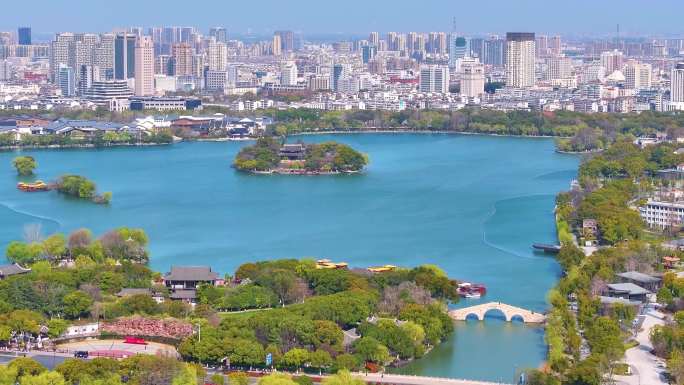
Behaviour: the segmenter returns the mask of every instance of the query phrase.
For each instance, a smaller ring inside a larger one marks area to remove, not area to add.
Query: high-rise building
[[[278,34],[274,34],[272,42],[272,55],[274,56],[278,56],[282,55],[282,45],[281,36]]]
[[[274,34],[280,36],[281,48],[281,52],[292,52],[295,50],[294,33],[293,31],[276,31]]]
[[[617,50],[610,51],[606,51],[601,53],[601,64],[605,69],[607,76],[618,70],[622,70],[624,56],[622,52]]]
[[[134,64],[135,68],[134,74],[135,78],[135,96],[145,96],[154,95],[155,90],[154,85],[154,44],[151,37],[147,36],[143,36],[137,40],[135,47],[135,60]]]
[[[505,60],[505,48],[506,44],[505,40],[496,38],[492,38],[484,41],[483,54],[483,58],[481,59],[484,64],[491,65],[496,67],[500,67],[504,66]]]
[[[549,54],[557,56],[561,54],[562,52],[561,41],[561,37],[557,35],[551,38],[548,44],[548,46]]]
[[[172,48],[173,70],[173,75],[179,76],[192,75],[193,73],[193,53],[191,45],[188,43],[175,43]]]
[[[31,45],[32,43],[32,39],[31,28],[29,27],[19,27],[17,32],[18,42],[19,45]]]
[[[535,72],[535,34],[523,32],[508,32],[506,40],[505,64],[506,68],[506,86],[516,88],[526,88],[533,87],[536,81]]]
[[[50,70],[51,78],[58,84],[58,72],[61,66],[68,66],[74,62],[73,57],[72,45],[74,41],[74,34],[70,33],[62,33],[56,34],[52,44],[51,42],[50,57]]]
[[[98,67],[100,70],[100,76],[102,80],[111,80],[114,76],[114,49],[115,35],[109,33],[100,35],[98,44],[93,49],[93,54],[92,65]]]
[[[332,70],[330,74],[330,88],[335,91],[337,91],[339,86],[339,80],[343,77],[345,70],[344,72],[344,67],[343,65],[338,63],[339,64],[334,64]]]
[[[280,80],[281,85],[296,85],[298,77],[298,70],[296,64],[292,62],[288,62],[282,66],[281,71],[281,82]]]
[[[78,89],[80,95],[85,95],[90,87],[92,87],[93,82],[102,80],[100,79],[100,71],[99,67],[91,65],[82,65],[79,69],[79,74]]]
[[[63,64],[60,64],[58,68],[57,77],[57,83],[61,92],[62,96],[67,97],[71,97],[75,96],[76,88],[76,77],[73,68]]]
[[[366,45],[362,47],[362,62],[365,64],[372,60],[376,57],[377,53],[377,47],[372,45]]]
[[[625,88],[638,90],[651,88],[652,84],[652,68],[651,64],[638,62],[634,60],[629,60],[624,67],[625,84]]]
[[[546,59],[547,67],[547,80],[563,79],[567,79],[571,77],[572,73],[572,61],[569,57],[556,56],[552,56]]]
[[[124,80],[135,77],[135,58],[136,36],[126,33],[118,33],[115,38],[114,45],[114,78],[118,80]]]
[[[676,63],[671,73],[670,98],[670,110],[675,110],[684,111],[684,63]]]
[[[469,40],[470,52],[469,56],[479,58],[481,62],[482,62],[484,55],[484,39],[480,38],[473,38]]]
[[[211,27],[209,31],[209,36],[214,38],[217,42],[226,43],[227,43],[228,39],[227,31],[226,28],[222,27]]]
[[[228,59],[227,54],[227,47],[225,43],[217,42],[213,40],[209,42],[207,49],[207,62],[209,70],[216,71],[225,71],[226,69]]]
[[[451,33],[449,40],[449,67],[454,68],[458,60],[468,56],[468,43],[466,38],[459,36],[455,33]]]
[[[446,33],[442,32],[430,32],[428,36],[428,51],[433,54],[438,54],[442,55],[447,53],[447,44]]]
[[[423,65],[420,70],[419,91],[425,93],[449,93],[449,69],[447,66],[433,65]]]
[[[535,42],[536,46],[535,47],[535,53],[537,57],[544,57],[548,55],[548,37],[544,35],[540,35],[536,37]]]
[[[460,79],[460,94],[469,97],[479,97],[484,94],[485,76],[484,65],[476,58],[464,58],[461,63],[459,75]]]
[[[380,35],[379,32],[371,32],[369,35],[369,44],[377,47],[378,46],[379,46],[380,39]]]

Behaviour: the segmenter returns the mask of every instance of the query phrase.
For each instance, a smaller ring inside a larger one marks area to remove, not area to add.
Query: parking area
[[[61,353],[72,354],[82,351],[87,351],[90,358],[99,357],[124,358],[137,354],[163,355],[174,356],[178,355],[174,346],[152,342],[148,342],[145,344],[134,344],[126,343],[122,340],[109,340],[89,339],[86,340],[61,344],[57,346],[57,351]]]

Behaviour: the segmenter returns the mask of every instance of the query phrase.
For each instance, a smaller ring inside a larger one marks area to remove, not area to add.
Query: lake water
[[[554,285],[560,271],[553,258],[532,252],[532,242],[555,242],[553,211],[555,193],[567,188],[577,172],[578,157],[555,153],[552,139],[538,139],[447,135],[398,134],[354,134],[346,135],[297,137],[308,141],[339,140],[370,155],[371,163],[365,174],[346,176],[261,176],[241,174],[229,167],[234,156],[246,142],[182,143],[163,147],[22,151],[38,159],[37,178],[49,181],[64,173],[81,174],[96,181],[100,191],[113,191],[113,201],[108,207],[66,198],[54,192],[26,194],[16,190],[17,177],[9,162],[18,153],[0,152],[0,247],[4,248],[10,240],[21,239],[24,226],[39,223],[46,234],[86,227],[99,234],[118,226],[142,227],[150,234],[151,267],[166,272],[172,264],[208,264],[221,273],[230,273],[243,262],[272,258],[303,257],[328,258],[362,267],[379,264],[410,266],[433,262],[445,269],[451,277],[487,284],[488,294],[481,301],[500,301],[539,311],[546,309],[545,292]],[[492,317],[483,322],[461,322],[450,341],[401,371],[417,374],[513,382],[517,368],[538,367],[546,355],[542,329],[503,321]],[[463,301],[455,306],[466,306],[477,301]]]

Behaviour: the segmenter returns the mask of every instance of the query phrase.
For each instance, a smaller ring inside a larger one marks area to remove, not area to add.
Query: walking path
[[[654,326],[664,324],[664,314],[649,306],[644,313],[644,320],[642,325],[635,338],[639,345],[626,351],[625,356],[625,361],[631,368],[634,373],[630,376],[614,376],[617,381],[622,384],[635,385],[666,385],[667,383],[663,375],[664,369],[658,367],[659,358],[649,352],[654,348],[649,339],[650,332]]]

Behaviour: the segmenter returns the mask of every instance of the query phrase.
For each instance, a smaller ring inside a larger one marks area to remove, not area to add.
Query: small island
[[[55,183],[55,189],[59,192],[63,194],[82,199],[87,199],[99,204],[108,204],[111,200],[112,196],[112,192],[105,192],[102,194],[97,194],[97,188],[95,183],[82,176],[76,175],[62,175]]]
[[[360,172],[368,162],[367,156],[344,144],[333,142],[327,142],[316,144],[306,144],[301,142],[292,144],[283,144],[274,138],[266,137],[257,140],[256,144],[243,148],[237,155],[233,164],[236,169],[253,173],[270,173],[294,175],[324,175]]]

